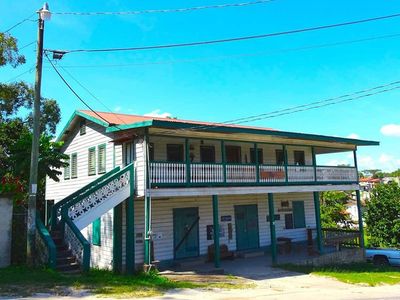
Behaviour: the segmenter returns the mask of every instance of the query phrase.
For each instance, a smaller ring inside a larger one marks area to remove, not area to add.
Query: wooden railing
[[[322,228],[322,232],[323,240],[325,245],[334,246],[339,249],[342,246],[356,247],[360,247],[361,243],[360,242],[360,230],[348,229],[326,228]]]
[[[156,186],[160,185],[221,184],[272,184],[319,183],[352,183],[357,182],[357,171],[355,167],[303,166],[284,165],[244,164],[202,163],[166,162],[156,162],[150,162],[150,179],[152,184]]]

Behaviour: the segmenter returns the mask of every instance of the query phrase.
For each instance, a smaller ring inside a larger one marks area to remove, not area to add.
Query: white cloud
[[[383,126],[382,126],[380,131],[381,131],[382,134],[386,136],[400,137],[400,125],[398,124],[388,124]]]
[[[396,170],[400,168],[400,158],[397,158],[391,155],[385,153],[381,153],[377,159],[367,155],[368,156],[358,156],[358,162],[359,170],[376,169],[380,169],[386,172],[390,172]]]
[[[117,106],[114,108],[114,112],[120,112],[122,108],[120,107],[122,106]]]
[[[172,116],[171,113],[167,112],[161,113],[161,110],[159,109],[155,109],[157,110],[154,110],[148,113],[144,114],[144,116],[156,117],[161,118],[167,118]]]
[[[360,136],[359,135],[355,133],[352,133],[348,135],[347,138],[354,139],[360,139]]]
[[[357,160],[359,169],[361,170],[372,169],[376,169],[376,164],[373,158],[372,157],[367,155],[368,156],[358,156]]]

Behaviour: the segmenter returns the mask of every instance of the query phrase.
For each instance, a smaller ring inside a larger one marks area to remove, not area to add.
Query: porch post
[[[218,200],[218,196],[213,194],[212,198],[213,206],[213,229],[214,249],[214,264],[215,268],[219,268],[220,266],[220,255],[219,234],[219,220],[218,205],[219,207]]]
[[[150,247],[151,247],[150,241],[151,237],[150,233],[151,215],[151,202],[150,191],[151,187],[149,170],[148,155],[148,132],[146,129],[144,140],[144,151],[145,173],[145,196],[144,203],[145,217],[144,248],[144,264],[149,267],[151,263],[151,251]]]
[[[358,190],[356,190],[356,198],[357,202],[358,218],[359,227],[360,239],[360,247],[363,248],[365,247],[364,242],[364,236],[363,223],[361,207],[360,191]]]
[[[322,237],[321,220],[320,213],[321,215],[320,208],[320,203],[319,196],[319,192],[313,192],[314,200],[315,217],[316,221],[317,241],[317,245],[318,251],[321,255],[323,252],[323,244]]]
[[[223,140],[221,140],[221,154],[223,169],[223,181],[225,185],[226,183],[226,174],[227,176],[226,167],[226,160],[225,145]]]
[[[316,160],[315,147],[311,147],[312,153],[312,160],[314,171],[314,182],[317,182],[317,164]]]
[[[256,168],[256,182],[259,183],[260,176],[259,171],[259,161],[258,152],[257,143],[254,143],[254,148]]]
[[[273,194],[268,192],[269,217],[270,227],[271,247],[272,265],[276,264],[277,260],[277,254],[276,235],[275,225],[274,210],[274,205]]]
[[[132,164],[130,170],[130,197],[126,201],[126,274],[133,274],[135,270],[135,254],[134,235],[135,235],[134,226],[134,170]]]
[[[286,145],[283,145],[284,162],[285,175],[285,179],[287,185],[288,183],[288,159]]]
[[[122,271],[122,209],[123,203],[118,204],[115,208],[114,206],[113,213],[113,259],[112,261],[113,265],[112,267],[114,272],[118,272],[118,273]]]
[[[186,185],[189,186],[191,177],[190,163],[191,165],[190,158],[190,152],[189,139],[187,138],[185,138],[185,154],[186,172]]]

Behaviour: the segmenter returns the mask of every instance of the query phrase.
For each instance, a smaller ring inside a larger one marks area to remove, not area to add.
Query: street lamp
[[[52,18],[50,13],[48,4],[44,3],[43,7],[37,11],[38,15],[38,30],[37,53],[37,58],[35,79],[34,94],[33,119],[32,147],[31,154],[30,174],[29,183],[29,196],[28,207],[27,230],[27,264],[32,266],[35,262],[36,253],[35,249],[36,221],[36,207],[37,189],[38,167],[39,150],[40,130],[40,110],[41,88],[42,71],[43,49],[44,23]]]

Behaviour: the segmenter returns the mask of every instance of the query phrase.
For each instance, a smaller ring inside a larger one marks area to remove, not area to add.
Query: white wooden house
[[[322,239],[319,208],[319,192],[333,190],[356,190],[359,199],[356,151],[358,146],[378,145],[378,142],[318,135],[280,131],[272,129],[109,113],[82,111],[74,113],[57,140],[64,141],[63,152],[70,156],[70,166],[64,169],[59,183],[47,179],[46,198],[53,214],[51,220],[52,230],[61,229],[63,238],[69,248],[84,268],[93,267],[132,271],[140,265],[148,265],[155,261],[167,264],[187,258],[207,255],[210,245],[214,245],[215,265],[219,265],[219,248],[222,243],[233,251],[246,251],[260,248],[270,252],[272,259],[276,259],[277,238],[290,239],[294,242],[307,241],[307,229],[311,229],[318,249],[322,251]],[[350,152],[354,155],[354,165],[347,167],[317,165],[319,154]]]

